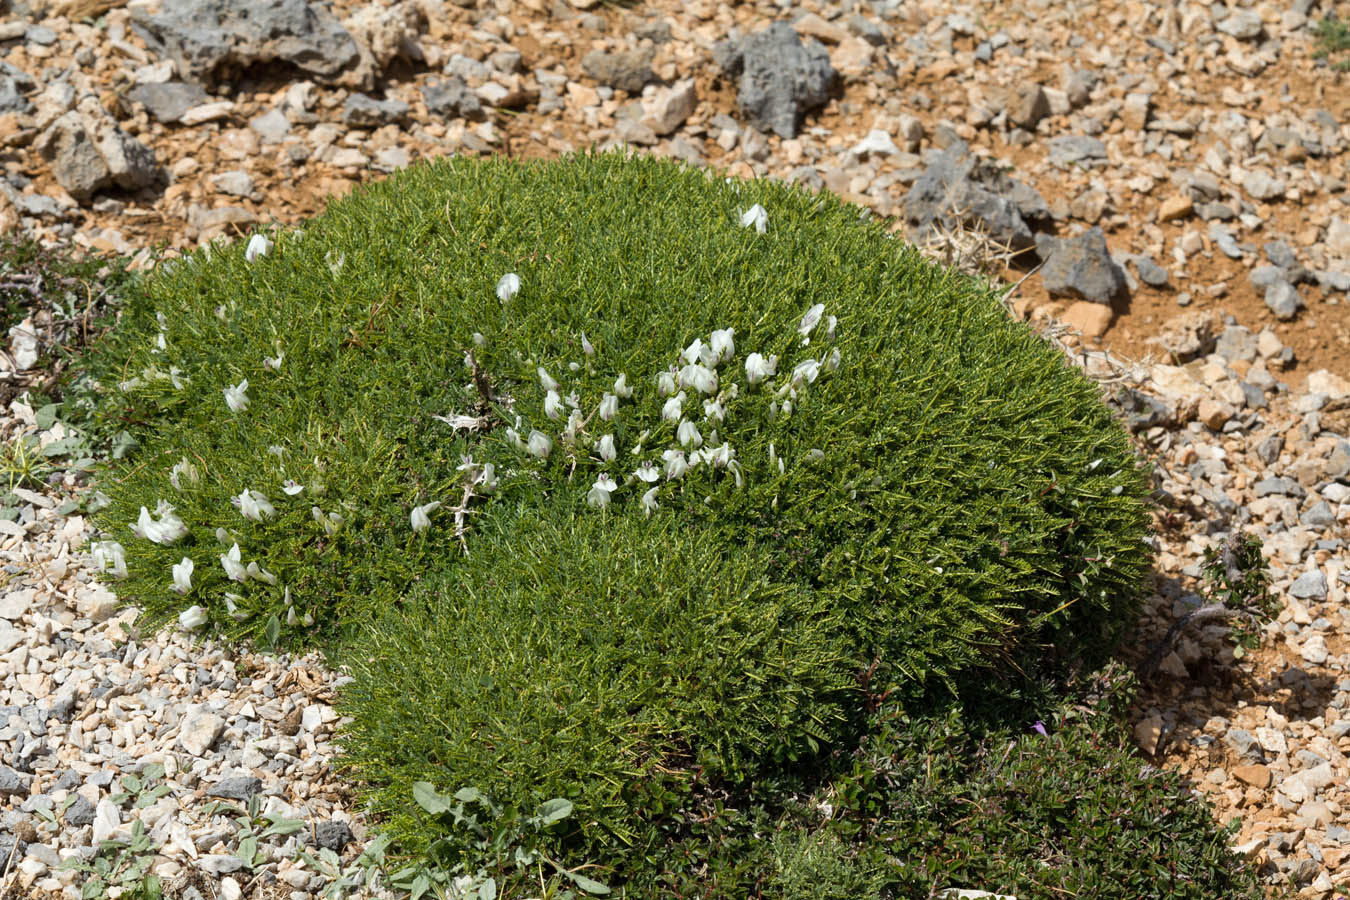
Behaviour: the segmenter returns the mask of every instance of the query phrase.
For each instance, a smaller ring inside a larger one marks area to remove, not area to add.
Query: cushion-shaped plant
[[[1004,675],[1052,662],[1099,658],[1132,620],[1147,559],[1144,475],[1094,387],[1003,309],[989,285],[930,265],[853,206],[770,182],[736,183],[672,164],[606,153],[543,163],[451,159],[413,168],[337,202],[303,229],[189,257],[159,273],[94,355],[89,370],[104,390],[103,418],[133,427],[143,447],[104,476],[103,557],[156,619],[274,642],[325,640],[352,669],[350,747],[359,776],[389,787],[381,807],[390,812],[418,779],[450,790],[470,784],[519,810],[567,793],[587,827],[624,841],[634,833],[635,806],[660,810],[692,777],[737,782],[847,737],[869,697],[908,696],[976,669]],[[418,841],[412,812],[403,836]]]

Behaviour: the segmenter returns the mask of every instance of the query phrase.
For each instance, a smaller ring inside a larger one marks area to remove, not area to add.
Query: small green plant
[[[497,896],[499,882],[537,877],[542,897],[560,897],[559,882],[569,883],[590,896],[608,896],[611,888],[581,872],[591,866],[566,867],[548,855],[543,837],[560,833],[575,809],[571,801],[558,797],[542,803],[534,813],[526,818],[515,809],[497,804],[474,787],[462,788],[449,798],[439,794],[429,782],[417,782],[412,785],[412,796],[419,807],[441,826],[444,835],[429,846],[423,861],[392,874],[391,885],[410,891],[410,900],[418,900],[433,889],[443,893],[451,886],[456,897],[490,900]]]
[[[120,782],[122,790],[109,796],[109,801],[118,806],[132,800],[134,809],[143,809],[155,803],[158,799],[171,793],[173,789],[171,784],[157,782],[165,775],[165,766],[161,763],[153,763],[144,767],[140,775],[130,774],[121,777]]]
[[[303,861],[314,871],[326,876],[329,880],[321,893],[322,900],[343,900],[351,890],[363,889],[370,894],[380,883],[386,868],[385,851],[391,840],[388,835],[379,835],[369,843],[360,855],[351,863],[344,867],[338,854],[327,848],[320,848],[315,855],[302,850],[297,854],[297,858]]]
[[[81,889],[81,900],[102,900],[110,896],[110,889],[117,889],[119,896],[131,900],[163,900],[163,888],[160,878],[149,871],[156,856],[155,847],[144,829],[143,823],[138,819],[133,821],[129,840],[110,840],[102,842],[91,860],[69,859],[63,868],[89,874]]]
[[[1350,71],[1350,57],[1332,59],[1350,51],[1350,24],[1338,19],[1335,14],[1331,13],[1317,23],[1314,33],[1317,39],[1317,47],[1313,56],[1318,59],[1327,59],[1334,69],[1341,72]]]
[[[1204,554],[1202,586],[1207,602],[1182,616],[1152,648],[1140,668],[1140,675],[1147,678],[1155,671],[1185,629],[1213,621],[1229,622],[1229,639],[1234,643],[1233,656],[1238,660],[1260,645],[1263,627],[1279,613],[1280,603],[1269,591],[1270,578],[1268,565],[1262,554],[1262,543],[1259,538],[1236,527],[1220,545],[1207,547]]]
[[[45,486],[47,476],[56,470],[39,446],[38,435],[29,433],[16,436],[0,445],[0,479],[4,480],[6,491],[12,492],[16,487],[39,489]]]
[[[271,837],[284,837],[302,831],[305,823],[301,820],[288,818],[276,811],[262,812],[262,794],[252,794],[243,808],[218,801],[208,804],[204,811],[207,816],[221,815],[233,818],[237,827],[236,844],[233,855],[243,860],[246,866],[251,870],[267,861],[260,844]]]
[[[77,795],[72,792],[59,804],[55,808],[35,807],[34,812],[43,823],[41,827],[50,833],[56,833],[60,828],[60,819],[64,814],[77,800]]]

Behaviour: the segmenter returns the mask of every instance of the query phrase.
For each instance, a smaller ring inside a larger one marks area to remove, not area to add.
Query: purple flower
[[[1042,720],[1038,720],[1030,727],[1043,736],[1049,736]]]

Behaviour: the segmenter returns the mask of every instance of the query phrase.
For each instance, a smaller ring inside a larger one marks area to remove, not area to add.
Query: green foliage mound
[[[412,169],[340,201],[301,231],[274,234],[267,252],[215,248],[162,268],[90,357],[86,376],[101,389],[96,415],[104,431],[130,427],[142,448],[101,480],[110,502],[98,519],[116,541],[98,552],[155,619],[286,645],[323,641],[357,678],[347,691],[350,758],[406,846],[426,848],[439,829],[408,796],[420,780],[448,793],[470,785],[524,817],[551,797],[574,801],[575,816],[540,831],[551,850],[655,852],[649,826],[702,790],[741,785],[863,733],[866,697],[907,700],[980,671],[1000,677],[1098,660],[1132,620],[1147,558],[1144,476],[1093,386],[1005,312],[987,284],[933,267],[840,201],[767,182],[733,183],[669,163],[605,154],[548,164],[454,159]],[[803,846],[803,861],[829,853]]]

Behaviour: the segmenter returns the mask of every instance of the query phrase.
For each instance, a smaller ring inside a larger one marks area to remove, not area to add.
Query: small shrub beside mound
[[[302,230],[189,257],[161,270],[89,360],[105,429],[132,427],[142,448],[101,480],[110,502],[98,519],[113,538],[98,553],[155,619],[271,643],[324,642],[357,676],[347,693],[350,760],[407,848],[428,848],[438,829],[411,801],[418,781],[447,794],[471,786],[524,817],[555,796],[573,802],[575,815],[542,831],[551,852],[658,852],[650,835],[697,791],[735,789],[857,741],[869,696],[903,702],[982,670],[996,679],[1099,660],[1132,621],[1147,560],[1144,475],[1093,386],[1004,311],[987,284],[935,268],[839,201],[766,182],[732,183],[672,164],[606,154],[548,164],[450,159],[410,170],[338,202]],[[801,846],[797,866],[830,855],[826,845]]]

